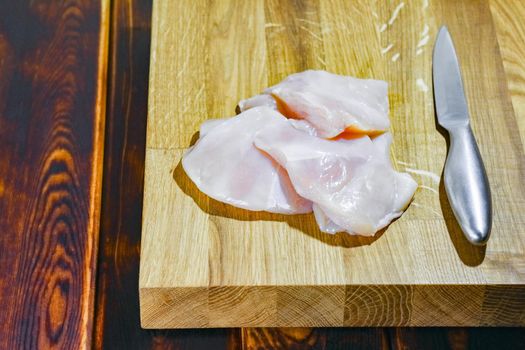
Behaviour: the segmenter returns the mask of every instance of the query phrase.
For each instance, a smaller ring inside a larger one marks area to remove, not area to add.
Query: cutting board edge
[[[525,285],[500,284],[496,285],[346,285],[324,286],[231,286],[209,287],[139,287],[141,317],[141,326],[145,329],[213,328],[246,327],[344,327],[413,326],[417,327],[438,326],[525,326]]]

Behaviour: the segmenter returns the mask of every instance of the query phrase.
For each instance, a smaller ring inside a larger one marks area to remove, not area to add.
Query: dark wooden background
[[[516,328],[328,328],[172,330],[141,330],[139,320],[138,279],[150,41],[151,1],[116,0],[99,2],[92,0],[64,1],[52,0],[16,1],[0,0],[0,325],[0,349],[58,348],[63,349],[91,348],[120,349],[254,349],[280,348],[301,349],[525,349],[525,330]],[[104,43],[104,33],[109,33],[109,41]],[[104,7],[108,16],[104,22]]]

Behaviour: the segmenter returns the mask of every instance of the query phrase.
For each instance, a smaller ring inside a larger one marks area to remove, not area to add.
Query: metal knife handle
[[[486,173],[480,153],[470,126],[466,125],[459,125],[449,128],[450,140],[450,147],[445,166],[444,175],[444,184],[452,209],[459,224],[467,239],[475,245],[482,245],[486,243],[490,234],[492,223],[492,208],[490,188]]]

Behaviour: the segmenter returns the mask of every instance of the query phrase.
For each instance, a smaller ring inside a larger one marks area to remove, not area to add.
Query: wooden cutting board
[[[149,328],[268,326],[346,326],[525,325],[525,159],[508,93],[488,3],[484,1],[347,1],[343,0],[279,1],[275,0],[225,1],[185,0],[154,2],[141,261],[139,285],[142,327]],[[410,172],[420,185],[412,204],[403,216],[374,238],[321,234],[312,215],[286,216],[240,210],[216,201],[199,192],[185,174],[179,162],[184,151],[197,137],[198,125],[208,118],[234,116],[235,104],[292,73],[308,69],[322,69],[341,74],[388,80],[393,135],[392,158],[397,170]],[[494,217],[493,233],[487,247],[472,247],[463,237],[455,221],[444,192],[441,175],[447,151],[447,139],[435,124],[431,74],[431,57],[434,38],[441,23],[448,24],[458,51],[474,130],[486,166],[492,190]]]

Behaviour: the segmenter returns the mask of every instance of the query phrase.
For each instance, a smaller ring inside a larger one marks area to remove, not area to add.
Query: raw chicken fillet
[[[266,107],[258,107],[250,110],[238,116],[226,120],[216,119],[213,123],[208,121],[201,130],[204,134],[190,150],[183,157],[182,164],[186,173],[202,192],[215,199],[244,209],[286,214],[297,214],[311,212],[311,202],[299,196],[294,189],[285,170],[267,155],[255,148],[253,139],[256,132],[266,126],[281,121],[286,122],[285,118],[277,112]]]
[[[267,88],[262,95],[258,95],[240,102],[239,107],[241,111],[262,105],[277,109],[288,118],[303,119],[307,121],[316,128],[319,136],[325,138],[333,138],[343,134],[376,136],[389,129],[387,83],[379,80],[361,79],[329,73],[325,71],[308,70],[303,72],[290,75],[277,85]]]
[[[187,174],[202,192],[215,199],[244,209],[286,214],[299,214],[313,212],[320,230],[332,234],[339,232],[369,236],[373,235],[399,217],[409,204],[418,185],[409,175],[395,171],[391,163],[389,154],[392,137],[389,131],[387,83],[377,80],[367,80],[337,75],[322,71],[304,71],[290,76],[261,94],[239,102],[241,113],[233,118],[211,119],[201,125],[199,141],[183,156],[182,164]]]
[[[341,231],[368,236],[373,234],[390,223],[394,219],[400,216],[409,203],[417,187],[417,183],[408,175],[396,172],[385,155],[384,145],[390,145],[391,134],[383,135],[381,143],[375,144],[368,136],[353,140],[335,142],[308,135],[294,128],[285,119],[266,127],[257,133],[254,141],[256,146],[267,153],[286,169],[293,185],[298,194],[314,203],[314,212],[321,230],[330,233]]]

